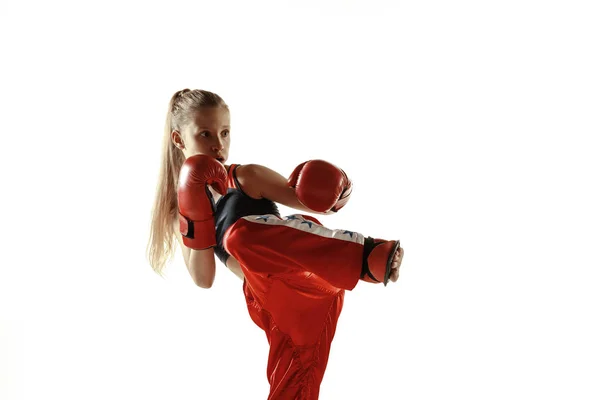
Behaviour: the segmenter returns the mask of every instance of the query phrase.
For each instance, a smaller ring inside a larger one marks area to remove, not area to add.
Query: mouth
[[[224,163],[225,159],[224,157],[216,157],[216,160],[220,161],[218,162]]]

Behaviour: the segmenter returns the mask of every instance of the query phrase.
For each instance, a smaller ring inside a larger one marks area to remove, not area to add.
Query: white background
[[[168,99],[179,88],[201,88],[219,93],[231,107],[233,128],[230,162],[264,164],[287,176],[299,162],[322,157],[344,168],[356,184],[351,201],[338,215],[321,218],[326,225],[402,241],[406,253],[399,282],[386,288],[363,283],[347,295],[321,391],[321,399],[599,399],[600,393],[599,152],[598,146],[600,98],[599,14],[591,1],[424,1],[405,3],[374,1],[130,2],[0,1],[0,106],[1,126],[0,399],[265,399],[269,390],[265,370],[268,346],[264,333],[249,320],[239,280],[220,264],[212,290],[194,287],[178,251],[161,280],[150,268],[145,253]]]

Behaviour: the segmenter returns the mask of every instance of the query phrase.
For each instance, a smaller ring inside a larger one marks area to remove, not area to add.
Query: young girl
[[[162,162],[154,208],[148,252],[151,266],[159,275],[174,250],[174,237],[178,238],[186,265],[194,282],[202,288],[211,288],[215,275],[215,255],[243,281],[243,289],[251,319],[266,333],[270,346],[267,369],[270,391],[268,399],[317,399],[346,290],[352,290],[360,279],[374,283],[396,281],[403,254],[399,242],[370,238],[353,231],[328,229],[313,217],[301,213],[281,218],[276,203],[306,212],[324,214],[336,212],[346,204],[352,190],[352,184],[344,172],[326,161],[313,160],[300,164],[287,179],[271,169],[257,164],[239,165],[226,165],[230,143],[229,108],[218,95],[207,91],[185,89],[174,94],[170,102],[166,121]]]

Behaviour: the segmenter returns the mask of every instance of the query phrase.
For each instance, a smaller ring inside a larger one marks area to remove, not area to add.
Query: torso
[[[262,198],[259,191],[255,190],[250,182],[246,173],[246,165],[240,165],[236,171],[237,178],[241,188],[249,197],[256,199],[260,199]],[[212,194],[215,204],[222,196],[211,186],[209,186],[209,189]],[[179,230],[179,214],[178,211],[173,222],[176,229],[175,230],[177,233]],[[224,165],[228,172],[231,165]]]
[[[248,176],[246,167],[248,165],[240,165],[236,171],[236,175],[240,186],[243,191],[250,197],[256,199],[260,199],[263,197],[259,194],[261,193],[255,189],[255,185],[252,185]],[[213,195],[215,203],[222,197],[216,190],[209,186],[209,189]],[[228,172],[231,165],[224,165]]]
[[[223,196],[218,193],[209,185],[209,189],[213,197],[214,205],[217,242],[215,249],[215,254],[224,264],[228,255],[224,249],[223,242],[223,237],[226,230],[241,217],[248,215],[261,214],[273,214],[279,216],[279,211],[276,204],[272,201],[262,197],[257,189],[258,185],[252,184],[252,174],[251,170],[243,165],[237,165],[235,171],[231,170],[232,166],[225,166],[228,173],[228,178],[227,182],[228,190],[227,194]],[[175,232],[179,232],[179,213],[176,213],[175,221],[173,221]]]

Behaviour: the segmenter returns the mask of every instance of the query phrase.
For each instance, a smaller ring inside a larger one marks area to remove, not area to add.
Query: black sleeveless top
[[[227,182],[228,188],[227,193],[218,200],[214,206],[215,213],[214,213],[216,229],[216,240],[217,244],[214,251],[217,256],[224,265],[230,255],[225,250],[223,246],[223,237],[228,228],[234,224],[239,219],[245,216],[252,215],[259,215],[272,214],[280,216],[277,206],[273,201],[266,199],[256,199],[252,198],[242,191],[236,174],[236,170],[240,165],[232,164],[229,169]]]

